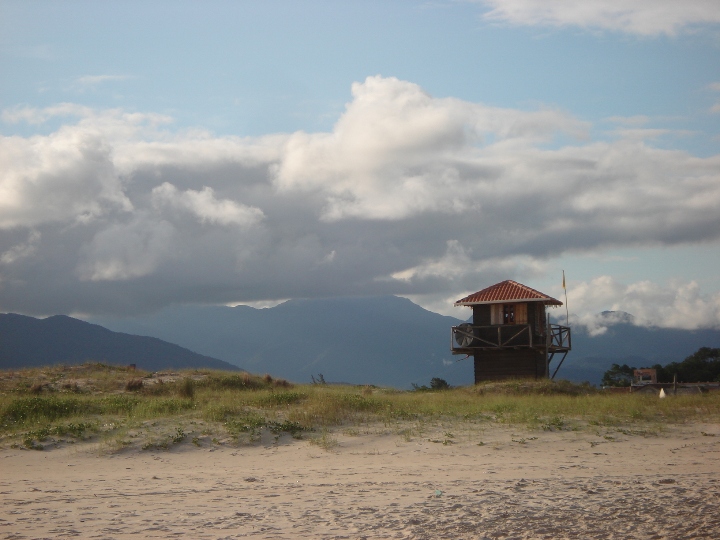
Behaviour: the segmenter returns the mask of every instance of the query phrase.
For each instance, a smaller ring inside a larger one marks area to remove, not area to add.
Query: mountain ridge
[[[12,313],[0,315],[0,369],[8,369],[59,364],[75,364],[87,361],[97,361],[120,365],[136,364],[138,368],[151,371],[173,368],[205,368],[229,370],[239,370],[238,366],[194,352],[175,344],[151,336],[138,336],[110,330],[99,325],[73,318],[66,315],[55,315],[42,319]]]
[[[441,315],[427,310],[405,298],[390,296],[356,298],[302,299],[290,300],[271,308],[211,306],[176,306],[133,320],[118,318],[93,318],[105,326],[133,333],[147,333],[244,367],[252,372],[267,373],[299,382],[309,382],[312,375],[323,373],[326,380],[351,382],[357,384],[375,384],[409,388],[411,384],[427,384],[432,377],[443,378],[453,385],[469,385],[474,381],[472,361],[450,355],[450,327],[464,321],[470,314],[469,310],[458,308],[458,315],[464,319]],[[581,326],[573,326],[573,348],[556,377],[599,384],[603,374],[614,363],[632,363],[637,366],[680,361],[703,346],[720,346],[720,331],[643,328],[631,324],[632,314],[618,313],[604,315],[608,328],[603,335],[592,336]],[[551,364],[551,374],[557,365]]]
[[[73,363],[91,359],[126,365],[133,363],[144,369],[155,370],[171,367],[172,362],[152,363],[158,358],[175,357],[175,367],[212,367],[218,369],[244,369],[259,374],[267,373],[296,382],[308,382],[321,373],[327,381],[409,388],[412,384],[425,385],[434,377],[445,379],[452,385],[470,385],[474,381],[472,360],[450,355],[450,327],[459,324],[463,319],[433,313],[400,296],[290,300],[271,308],[260,309],[247,306],[174,306],[150,315],[132,318],[112,317],[94,317],[88,322],[61,315],[40,319],[14,314],[0,315],[0,369],[56,363]],[[633,365],[637,367],[681,361],[703,346],[720,347],[720,331],[649,328],[634,326],[631,314],[607,312],[601,315],[607,328],[602,335],[592,335],[584,327],[574,326],[572,332],[573,348],[556,377],[597,384],[612,363]],[[53,327],[53,331],[9,346],[12,332],[7,323],[10,319]],[[109,337],[112,345],[108,350],[89,345],[106,342]],[[133,347],[121,346],[122,339],[134,341]],[[13,353],[14,363],[8,360],[8,353]],[[460,308],[458,315],[471,315]]]

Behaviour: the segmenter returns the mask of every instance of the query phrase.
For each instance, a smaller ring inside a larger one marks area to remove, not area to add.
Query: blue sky
[[[6,1],[0,4],[0,172],[0,310],[37,314],[141,313],[176,303],[270,302],[296,297],[400,293],[439,313],[456,313],[452,300],[508,277],[559,296],[560,269],[567,270],[571,313],[590,326],[603,308],[633,312],[641,324],[695,328],[720,325],[720,4],[710,1],[595,1],[488,0],[484,1],[314,2],[34,2]]]

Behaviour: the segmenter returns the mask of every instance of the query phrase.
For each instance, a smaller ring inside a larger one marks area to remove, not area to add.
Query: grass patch
[[[3,409],[1,419],[4,428],[7,424],[23,425],[32,422],[44,421],[49,422],[75,415],[85,410],[86,401],[79,398],[60,396],[53,396],[43,397],[38,396],[34,397],[21,397],[8,403]]]
[[[288,433],[294,438],[302,438],[302,431],[312,431],[312,428],[308,428],[296,422],[288,420],[278,421],[268,420],[263,416],[253,413],[246,413],[245,415],[229,419],[225,422],[224,427],[233,439],[240,440],[242,434],[247,434],[249,442],[258,440],[263,430],[266,429],[276,437],[284,433]]]
[[[317,446],[327,451],[331,451],[340,445],[339,444],[338,440],[332,436],[328,430],[323,430],[320,436],[311,438],[309,442],[313,445]]]
[[[384,424],[386,430],[410,441],[428,427],[459,423],[474,431],[495,424],[549,431],[586,429],[645,436],[658,433],[663,425],[698,421],[710,423],[720,420],[720,392],[664,398],[634,394],[604,394],[589,386],[560,381],[503,381],[432,392],[402,391],[380,387],[320,384],[294,385],[272,377],[207,370],[149,373],[99,364],[77,366],[0,371],[0,445],[15,444],[31,448],[62,439],[67,442],[99,437],[117,441],[118,447],[169,448],[183,441],[217,441],[212,444],[252,443],[268,433],[277,439],[284,433],[298,438],[313,430],[322,434],[309,437],[315,445],[333,447],[329,430],[336,428],[358,433],[371,423]],[[450,446],[458,439],[441,426],[439,442]]]
[[[297,403],[307,398],[307,394],[300,392],[274,392],[264,396],[258,400],[259,404],[270,407],[287,406]]]

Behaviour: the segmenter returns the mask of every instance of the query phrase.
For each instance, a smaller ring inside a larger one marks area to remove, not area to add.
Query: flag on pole
[[[565,278],[564,269],[562,272],[562,288],[565,289],[566,289],[566,285]]]

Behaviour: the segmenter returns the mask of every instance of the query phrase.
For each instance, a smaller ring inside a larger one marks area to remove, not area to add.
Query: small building
[[[474,358],[475,382],[513,378],[550,378],[551,361],[557,356],[559,360],[554,370],[553,377],[571,349],[570,327],[550,323],[546,311],[547,306],[563,306],[562,302],[522,284],[511,280],[507,280],[457,300],[454,306],[467,306],[472,308],[472,323],[464,323],[451,328],[451,352],[455,355],[465,354]]]
[[[642,368],[640,369],[634,369],[633,374],[634,379],[632,385],[637,386],[652,384],[657,384],[657,370],[649,368]]]

